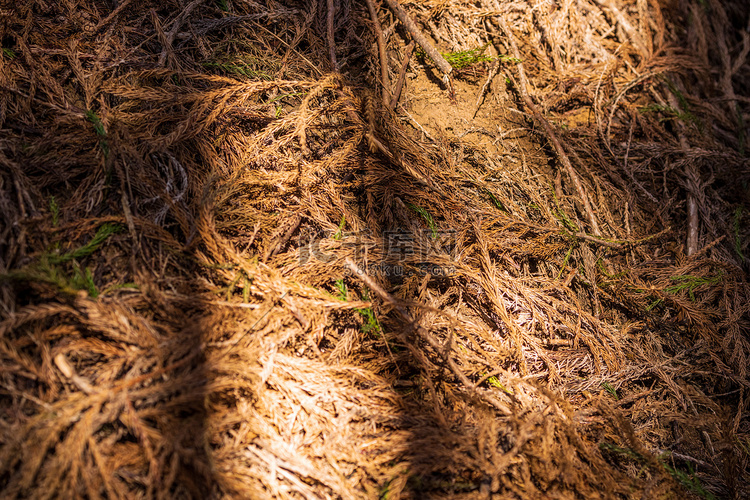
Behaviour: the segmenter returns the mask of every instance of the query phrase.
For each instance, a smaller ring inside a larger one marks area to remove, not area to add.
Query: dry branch
[[[380,64],[383,106],[388,106],[391,99],[388,65],[386,46],[376,7],[373,0],[366,0],[377,42]]]
[[[394,88],[393,94],[390,102],[388,105],[389,109],[393,110],[398,103],[405,81],[407,69],[416,43],[412,40],[406,48],[396,85]]]
[[[495,61],[490,70],[487,79],[484,84],[480,90],[475,106],[475,109],[472,117],[475,118],[481,107],[483,101],[486,95],[490,88],[493,79],[499,71],[500,67],[500,61]]]
[[[518,61],[516,65],[518,72],[519,80],[516,84],[524,103],[534,117],[542,126],[555,151],[557,156],[574,185],[585,210],[595,236],[601,236],[601,232],[587,193],[577,173],[564,149],[549,123],[536,106],[528,93],[529,87],[518,46],[514,35],[506,26],[502,18],[497,18],[497,22],[510,44],[514,58]],[[508,74],[510,79],[514,78]]]
[[[339,68],[336,56],[336,48],[334,36],[334,23],[335,9],[334,0],[327,0],[327,16],[326,21],[328,46],[329,50],[329,56],[333,72],[339,71]]]
[[[439,341],[426,329],[417,322],[401,303],[384,290],[350,259],[346,259],[346,264],[353,274],[371,289],[383,300],[393,307],[420,335],[425,340],[426,340],[435,351],[442,354],[445,362],[450,370],[461,382],[465,388],[486,401],[502,414],[506,416],[514,414],[509,407],[490,394],[482,393],[480,394],[476,387],[460,369],[451,355],[450,346],[441,345]]]
[[[194,0],[185,6],[172,24],[172,28],[166,36],[163,42],[164,44],[163,48],[158,61],[158,66],[163,66],[168,55],[172,53],[172,45],[179,31],[184,23],[195,9],[203,4],[206,0]]]
[[[698,174],[695,166],[691,160],[687,162],[685,174],[687,186],[687,223],[686,252],[688,256],[694,255],[698,250],[699,223],[698,208],[698,199],[703,197],[699,194],[700,187],[700,183]],[[685,135],[684,127],[684,123],[678,120],[678,135],[680,146],[684,151],[686,155],[690,147],[689,143]],[[668,96],[668,100],[673,109],[680,110],[679,103],[673,93],[669,91]]]
[[[451,79],[452,67],[426,37],[403,8],[397,0],[386,0],[391,9],[415,40],[438,67],[443,74],[443,79],[452,95],[453,89]]]

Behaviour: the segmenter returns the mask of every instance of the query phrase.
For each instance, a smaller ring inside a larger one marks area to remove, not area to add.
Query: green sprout
[[[369,308],[357,309],[357,312],[362,316],[365,321],[361,328],[361,332],[368,334],[372,333],[376,334],[380,334],[382,330],[381,326],[372,308],[368,307]]]
[[[393,479],[387,481],[383,487],[382,487],[378,497],[379,500],[388,500],[389,496],[389,491],[391,483]]]
[[[53,264],[59,264],[88,256],[92,254],[112,235],[123,231],[124,227],[120,224],[106,223],[99,227],[93,238],[86,244],[70,252],[60,255],[47,256],[47,260]]]
[[[490,62],[496,60],[503,62],[518,63],[522,61],[520,59],[505,55],[501,55],[496,57],[488,55],[484,53],[490,44],[488,43],[483,46],[468,50],[452,52],[441,52],[442,57],[456,70],[460,70],[481,62]],[[424,58],[426,54],[422,49],[417,49],[417,57]]]
[[[90,268],[82,269],[77,262],[73,261],[72,263],[73,269],[73,275],[70,281],[70,287],[79,290],[86,290],[91,298],[96,298],[99,296],[99,292],[94,282],[92,273]]]
[[[653,104],[640,108],[641,113],[660,113],[666,116],[658,121],[662,122],[675,119],[682,121],[684,124],[690,124],[701,125],[698,119],[690,110],[690,106],[686,96],[669,80],[665,81],[671,93],[676,97],[679,104],[679,108],[666,105]]]
[[[53,228],[57,226],[59,222],[60,209],[58,205],[54,196],[51,195],[49,205],[52,216],[52,222]]]
[[[553,214],[568,232],[569,231],[574,235],[579,232],[578,226],[573,222],[562,208],[561,208],[557,198],[556,193],[554,188],[552,188],[551,191],[556,210],[553,210]],[[567,235],[565,231],[563,231],[563,234]]]
[[[699,479],[695,474],[692,464],[688,463],[687,466],[688,471],[686,472],[676,468],[671,467],[668,463],[661,462],[664,468],[686,489],[694,493],[707,500],[716,500],[715,496],[704,488]]]
[[[345,215],[342,215],[338,228],[337,232],[333,235],[333,239],[336,240],[341,240],[343,235],[343,233],[342,232],[346,224],[346,222]]]
[[[656,299],[647,306],[646,307],[646,311],[649,312],[651,311],[658,305],[662,302],[663,302],[663,299],[657,298],[659,299]]]
[[[382,328],[371,306],[366,308],[358,308],[354,310],[362,317],[364,321],[360,329],[364,334],[373,334],[377,335],[382,333]],[[333,297],[341,301],[348,301],[348,290],[343,279],[339,279],[334,282],[336,293]],[[363,294],[363,300],[368,301],[369,299],[369,294],[366,289]]]
[[[675,86],[671,80],[667,80],[667,85],[670,91],[678,100],[681,108],[687,112],[690,107],[688,102],[684,94]]]
[[[561,267],[559,272],[556,278],[556,281],[560,279],[564,270],[568,264],[570,258],[574,249],[575,245],[571,245],[568,250],[564,258],[564,260]]]
[[[686,123],[697,123],[697,119],[691,112],[682,112],[671,106],[655,104],[651,104],[640,108],[640,112],[644,114],[649,113],[660,113],[667,116],[658,120],[661,122],[676,119]]]
[[[204,62],[203,66],[207,68],[213,68],[232,75],[258,80],[270,81],[274,79],[274,74],[280,70],[281,64],[279,61],[272,58],[255,55],[251,46],[246,46],[246,51],[218,56],[212,60]]]
[[[606,391],[612,395],[615,400],[619,400],[619,397],[617,393],[615,388],[610,384],[608,382],[604,382],[603,381],[602,386]]]
[[[603,259],[600,257],[597,261],[597,266],[600,272],[605,276],[610,279],[615,280],[627,275],[628,271],[623,271],[614,274],[610,274],[605,268],[603,263]]]
[[[281,102],[277,102],[285,98],[303,96],[307,94],[307,92],[297,92],[295,93],[288,93],[277,96],[269,101],[268,100],[268,104],[274,105],[275,109],[275,118],[279,118],[283,111],[283,106]]]
[[[600,450],[622,455],[626,456],[629,458],[639,461],[645,461],[645,458],[641,454],[630,448],[624,448],[607,442],[603,442],[599,444]]]
[[[623,448],[607,442],[602,442],[599,446],[602,451],[606,451],[611,453],[625,456],[641,464],[646,468],[656,466],[661,466],[666,471],[686,489],[698,495],[706,500],[716,500],[715,496],[704,488],[700,481],[696,476],[691,463],[687,465],[687,472],[671,466],[663,460],[670,455],[668,452],[658,457],[656,461],[650,460],[640,453],[630,448]]]
[[[522,59],[506,55],[501,55],[496,58],[502,62],[507,62],[515,64],[521,63]]]
[[[51,284],[64,293],[75,295],[78,291],[83,290],[87,291],[92,298],[98,297],[99,293],[93,280],[93,274],[89,268],[83,268],[75,261],[72,262],[72,276],[68,275],[61,266],[53,265],[46,258],[41,258],[39,261],[20,269],[9,272],[10,273],[0,275],[0,282],[7,280],[11,280],[25,282],[39,282]]]
[[[557,201],[555,198],[555,202],[558,208],[553,213],[561,224],[563,225],[563,227],[574,234],[578,233],[579,229],[577,225],[571,220],[564,210],[563,210],[557,205]]]
[[[377,335],[382,333],[382,328],[371,306],[366,308],[356,309],[356,311],[364,318],[364,323],[361,327],[361,331],[366,334],[373,334]],[[368,301],[369,299],[369,294],[365,288],[363,295],[363,300]]]
[[[208,62],[203,64],[203,67],[216,68],[228,73],[238,76],[242,76],[254,79],[270,81],[273,80],[273,76],[265,71],[254,69],[251,64],[249,64],[242,60],[239,60],[235,62]]]
[[[99,139],[99,144],[106,159],[109,155],[109,147],[107,139],[107,133],[105,128],[101,120],[96,114],[93,110],[86,110],[86,117],[93,125],[96,133]]]
[[[737,444],[746,455],[750,457],[750,438],[740,439],[742,438],[736,438],[737,442]]]
[[[489,62],[494,59],[490,56],[483,53],[490,44],[485,44],[484,46],[469,50],[455,52],[441,53],[445,60],[455,69],[459,70],[480,62]]]
[[[100,226],[91,241],[76,249],[61,255],[46,253],[40,256],[38,260],[24,267],[5,274],[0,274],[0,282],[7,280],[30,282],[40,282],[52,284],[64,293],[74,294],[81,290],[86,290],[91,298],[96,298],[100,295],[93,279],[93,274],[91,270],[80,265],[77,260],[88,256],[95,252],[104,242],[107,238],[123,229],[121,225],[108,223]],[[67,274],[63,264],[70,263],[70,270],[72,267],[72,275]]]
[[[513,392],[499,381],[496,376],[492,375],[492,376],[488,377],[486,381],[488,384],[496,388],[501,390],[506,393],[513,396]],[[484,374],[481,375],[484,376]]]
[[[335,280],[335,286],[338,292],[336,296],[337,300],[346,301],[348,294],[347,288],[345,284],[343,279]]]
[[[432,239],[436,239],[438,235],[437,228],[434,220],[427,210],[419,206],[413,204],[409,204],[409,207],[422,217],[427,224],[431,231],[431,235]]]
[[[493,194],[493,193],[488,190],[487,191],[491,199],[491,200],[496,207],[498,209],[503,212],[507,212],[508,211],[505,207]]]
[[[707,285],[715,285],[721,282],[724,273],[720,271],[719,275],[715,277],[705,278],[687,275],[683,276],[675,276],[670,278],[675,284],[665,289],[666,292],[674,295],[683,291],[687,291],[691,301],[695,302],[695,291],[702,286]]]
[[[695,293],[700,287],[708,285],[715,285],[721,282],[724,273],[720,271],[718,276],[705,278],[687,275],[683,276],[674,276],[669,279],[675,284],[665,288],[663,292],[673,295],[686,291],[692,303],[696,301]],[[646,311],[651,311],[658,305],[663,302],[663,298],[657,298],[646,307]]]

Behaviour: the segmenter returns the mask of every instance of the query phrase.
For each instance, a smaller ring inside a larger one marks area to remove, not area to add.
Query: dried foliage
[[[401,1],[414,24],[454,66],[455,95],[424,51],[409,58],[411,35],[382,1],[162,0],[2,2],[0,21],[0,480],[3,498],[676,498],[747,498],[750,494],[749,358],[750,354],[750,167],[747,138],[750,103],[750,9],[740,0]],[[381,86],[406,80],[404,92]]]

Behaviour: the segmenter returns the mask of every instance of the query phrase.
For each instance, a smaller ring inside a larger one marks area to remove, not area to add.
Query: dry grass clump
[[[411,34],[378,2],[167,1],[156,4],[34,0],[1,10],[0,105],[0,478],[4,497],[443,498],[602,498],[745,497],[749,492],[750,431],[747,407],[749,336],[747,107],[749,38],[742,23],[750,15],[741,2],[696,1],[677,4],[625,0],[401,2],[420,30],[455,68],[445,79],[422,50],[409,59]],[[449,106],[468,112],[449,128],[435,126],[433,117]],[[403,96],[390,82],[407,81]],[[435,102],[417,109],[423,93]],[[473,100],[451,102],[465,91]]]

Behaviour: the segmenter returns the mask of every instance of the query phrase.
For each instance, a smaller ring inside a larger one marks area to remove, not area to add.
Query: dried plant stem
[[[474,119],[477,114],[490,87],[492,80],[498,72],[500,67],[500,62],[496,60],[489,72],[488,77],[480,91],[475,107],[475,110],[472,116]]]
[[[647,57],[650,51],[649,50],[637,28],[632,25],[632,24],[620,9],[617,8],[616,2],[609,0],[604,1],[600,0],[595,0],[597,4],[609,10],[612,16],[617,22],[617,24],[621,27],[627,38],[643,57]]]
[[[346,265],[353,273],[360,280],[377,295],[395,309],[406,321],[412,325],[420,336],[429,343],[432,348],[437,352],[443,354],[444,360],[453,374],[459,379],[466,389],[479,396],[496,409],[507,416],[512,414],[510,408],[490,394],[480,393],[477,388],[460,369],[451,356],[449,350],[430,334],[425,328],[421,326],[403,306],[400,302],[395,299],[366,274],[366,272],[357,266],[351,259],[347,258]]]
[[[590,203],[589,198],[569,158],[549,123],[535,105],[528,92],[529,85],[526,76],[517,43],[513,34],[507,27],[501,17],[497,16],[496,21],[510,44],[513,56],[518,61],[516,65],[521,85],[516,85],[526,106],[542,126],[554,149],[558,158],[571,179],[582,202],[595,236],[601,236],[601,234],[597,220]],[[512,75],[507,76],[513,81]]]
[[[119,5],[105,18],[99,22],[93,30],[94,32],[98,32],[101,28],[105,26],[113,20],[117,16],[130,4],[132,0],[125,0]]]
[[[688,204],[688,223],[687,246],[687,255],[690,256],[694,255],[697,251],[698,247],[698,207],[696,197],[691,193],[689,193],[687,198]]]
[[[373,0],[366,0],[366,1],[376,36],[380,62],[381,78],[383,105],[388,106],[391,100],[390,93],[390,86],[388,70],[388,61],[386,51],[386,46],[381,25],[379,21],[376,7]]]
[[[687,199],[687,206],[688,210],[687,219],[687,224],[686,251],[688,256],[692,256],[698,252],[699,216],[698,215],[698,199],[700,187],[699,176],[692,162],[689,162],[686,168],[685,174],[688,188]],[[686,156],[690,146],[684,132],[684,124],[681,120],[677,120],[678,137],[681,149],[685,152]],[[674,109],[683,111],[675,95],[671,92],[667,92],[667,99],[671,107]]]
[[[585,233],[579,232],[574,235],[578,238],[598,244],[604,246],[611,248],[618,249],[622,248],[622,244],[614,241],[605,240],[600,238],[594,237]]]
[[[727,41],[725,30],[719,28],[716,32],[716,39],[718,47],[718,55],[720,59],[722,68],[719,84],[727,101],[731,114],[735,114],[738,129],[744,127],[742,115],[738,108],[737,99],[732,80],[736,74],[744,64],[750,51],[750,36],[745,32],[742,33],[742,48],[738,57],[733,64],[731,55],[732,51]],[[730,24],[725,8],[722,2],[714,1],[713,5],[715,9],[717,18],[726,26]],[[738,139],[740,152],[745,150],[744,138],[741,133]]]
[[[610,111],[607,123],[606,135],[602,130],[600,121],[597,114],[597,123],[599,128],[599,132],[610,154],[614,157],[616,157],[611,147],[611,126],[619,101],[627,92],[636,87],[645,81],[660,74],[659,70],[645,73],[637,77],[624,86],[609,102],[610,107]]]
[[[166,42],[160,55],[158,62],[158,66],[163,66],[167,57],[172,51],[172,45],[179,31],[184,23],[192,12],[194,10],[202,4],[203,4],[205,0],[195,0],[184,8],[180,14],[175,20],[171,30],[166,35]]]
[[[386,0],[389,6],[412,36],[417,43],[422,47],[425,52],[433,61],[438,67],[443,74],[443,78],[452,95],[453,92],[451,79],[452,67],[432,44],[417,26],[397,0]]]
[[[55,356],[54,360],[55,364],[65,377],[69,379],[82,391],[86,394],[90,395],[96,392],[87,379],[77,374],[63,353],[60,353]]]
[[[671,226],[659,232],[637,240],[607,240],[600,237],[595,237],[582,232],[575,233],[575,237],[588,241],[602,245],[610,248],[617,249],[623,248],[625,246],[637,246],[652,240],[671,231]]]
[[[395,109],[405,82],[405,74],[416,43],[412,40],[406,49],[403,62],[402,63],[397,81],[389,105],[389,109]]]
[[[557,137],[548,121],[544,117],[533,102],[527,91],[527,82],[522,67],[522,63],[517,63],[521,83],[516,85],[526,106],[535,118],[542,126],[556,154],[574,185],[583,205],[595,236],[601,236],[601,232],[587,193],[583,186],[580,179],[562,145]],[[504,30],[511,41],[512,49],[514,53],[514,57],[520,60],[520,55],[516,44],[508,30],[507,31],[502,24]],[[512,80],[516,80],[510,74],[506,75]]]
[[[264,261],[265,263],[270,258],[276,255],[287,243],[300,226],[303,220],[303,216],[299,214],[294,216],[289,227],[278,239],[275,244],[268,248]]]
[[[329,56],[332,66],[333,71],[338,71],[339,69],[338,63],[336,57],[335,51],[334,28],[334,0],[327,0],[327,34],[329,49]]]
[[[4,424],[0,447],[1,498],[19,499],[57,492],[60,497],[372,498],[387,485],[389,497],[465,496],[535,498],[544,490],[563,496],[669,497],[683,491],[652,457],[685,436],[669,472],[700,465],[705,491],[745,493],[747,405],[713,412],[748,385],[750,288],[743,265],[750,237],[743,182],[749,161],[736,146],[749,134],[736,129],[736,110],[747,124],[750,35],[739,33],[727,16],[745,11],[743,0],[673,2],[664,28],[656,3],[645,0],[575,0],[539,10],[539,2],[397,0],[435,47],[475,91],[463,108],[447,109],[442,74],[432,61],[417,65],[412,51],[422,50],[384,0],[110,2],[111,8],[90,9],[91,1],[69,0],[13,10],[3,21],[15,36],[0,47],[0,195],[0,409]],[[548,121],[579,176],[604,236],[595,236],[582,203],[542,123],[513,88],[515,105],[492,90],[507,70]],[[688,194],[697,206],[698,251],[683,260],[687,226]],[[509,67],[510,45],[495,19],[512,29],[524,66]],[[656,57],[643,59],[622,26],[631,27]],[[648,482],[628,466],[636,453],[648,459]],[[485,70],[484,43],[499,38],[497,59]],[[380,23],[387,60],[377,42],[373,11]],[[552,119],[559,112],[570,118],[570,134]],[[597,122],[584,124],[593,97]],[[677,140],[681,119],[690,149]],[[649,76],[669,73],[671,87]],[[636,435],[632,422],[654,430]],[[603,435],[612,446],[591,446]],[[683,109],[668,104],[670,90]],[[406,39],[394,46],[394,28]]]

